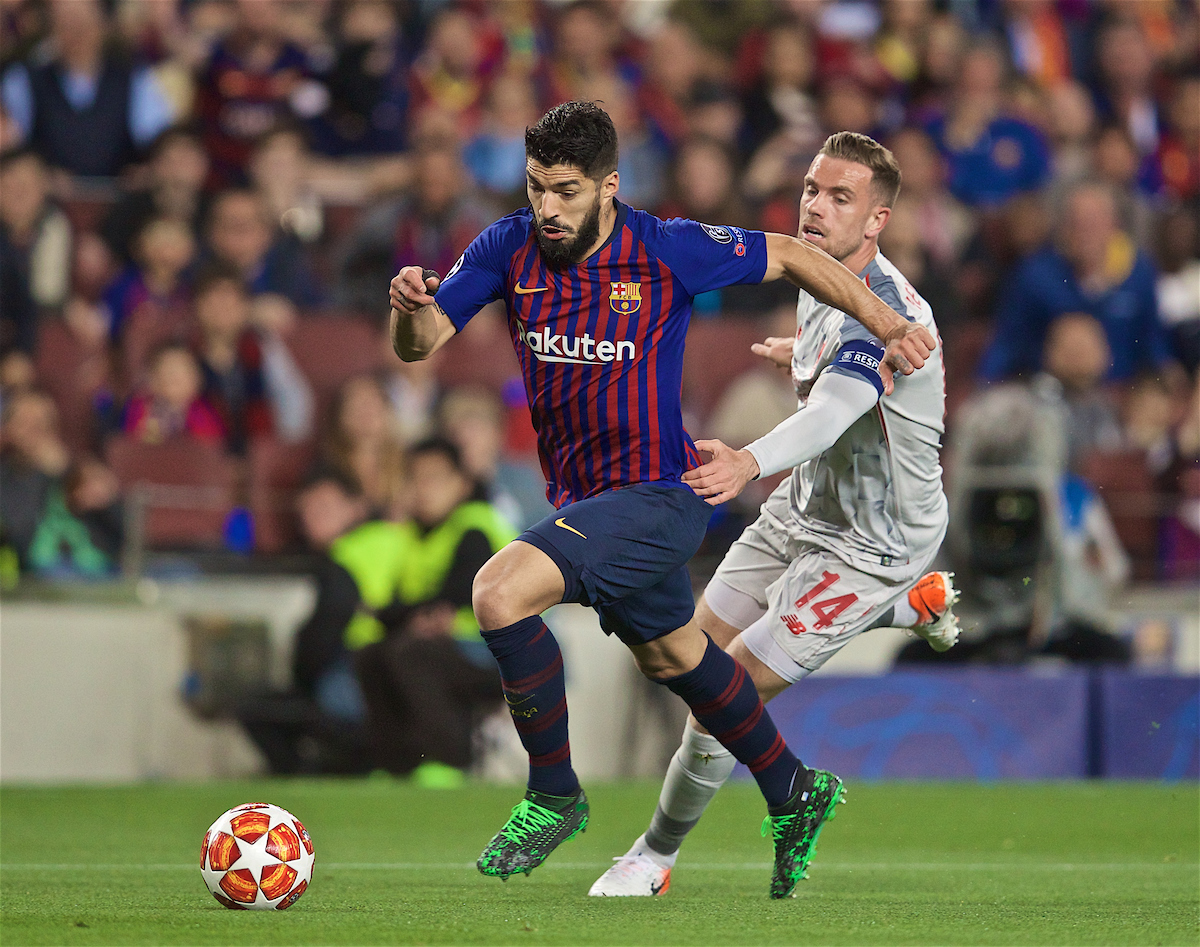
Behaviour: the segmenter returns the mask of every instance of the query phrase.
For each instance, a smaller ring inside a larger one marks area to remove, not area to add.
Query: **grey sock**
[[[687,834],[698,822],[708,804],[731,774],[736,764],[734,757],[711,735],[699,733],[688,724],[685,728],[683,739],[669,766],[655,814],[645,835],[647,847],[663,855],[670,855],[678,850]]]

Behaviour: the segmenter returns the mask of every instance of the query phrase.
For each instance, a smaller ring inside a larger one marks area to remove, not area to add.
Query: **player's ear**
[[[619,174],[617,170],[613,170],[600,181],[600,195],[601,199],[608,199],[615,196],[619,187]]]
[[[868,238],[877,236],[884,228],[891,214],[891,208],[883,205],[878,205],[875,209],[869,221],[865,234]]]

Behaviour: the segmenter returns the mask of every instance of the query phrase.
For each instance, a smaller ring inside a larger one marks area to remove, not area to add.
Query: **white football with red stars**
[[[201,854],[201,873],[210,892],[225,907],[237,910],[284,910],[296,902],[310,884],[315,860],[313,843],[303,824],[287,810],[269,803],[248,803],[228,810],[213,823],[204,837]]]

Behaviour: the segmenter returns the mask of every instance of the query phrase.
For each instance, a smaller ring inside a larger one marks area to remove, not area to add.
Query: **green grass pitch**
[[[683,851],[669,894],[657,899],[591,899],[585,894],[592,881],[643,828],[657,796],[657,783],[591,785],[592,823],[587,833],[566,844],[542,868],[504,883],[478,875],[472,861],[520,795],[516,788],[476,785],[453,791],[430,791],[387,780],[269,781],[113,788],[5,788],[0,794],[0,940],[5,944],[681,944],[1197,944],[1200,940],[1200,794],[1194,784],[849,784],[849,802],[824,832],[810,875],[793,900],[768,901],[770,843],[757,834],[764,808],[753,785],[726,786]],[[209,897],[198,870],[200,842],[209,823],[234,804],[262,800],[284,805],[305,822],[317,847],[314,885],[288,912],[231,912]]]

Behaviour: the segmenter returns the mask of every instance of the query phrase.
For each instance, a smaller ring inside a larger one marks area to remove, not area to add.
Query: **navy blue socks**
[[[535,615],[502,628],[481,632],[500,669],[505,699],[522,743],[530,757],[529,789],[549,795],[570,796],[578,791],[579,783],[571,765],[563,661],[557,641],[539,616]]]
[[[743,666],[709,639],[707,648],[699,665],[687,673],[661,681],[688,704],[696,720],[752,772],[769,806],[777,807],[791,799],[800,766],[799,760],[791,753],[764,707],[753,682]]]

